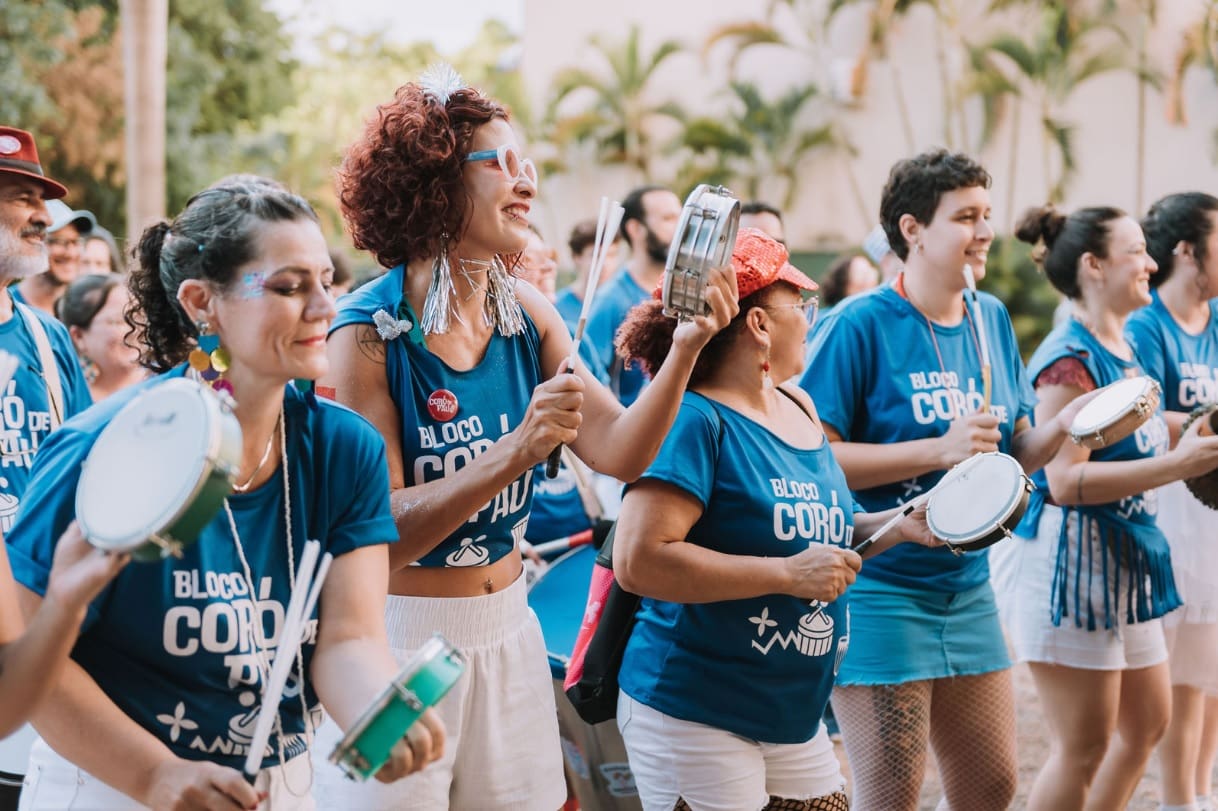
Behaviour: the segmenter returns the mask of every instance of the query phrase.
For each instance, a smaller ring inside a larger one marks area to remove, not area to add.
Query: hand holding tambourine
[[[1199,407],[1192,412],[1184,424],[1180,440],[1173,452],[1188,460],[1183,477],[1185,485],[1199,501],[1212,509],[1218,509],[1218,438],[1215,424],[1218,420],[1218,405],[1211,404]]]

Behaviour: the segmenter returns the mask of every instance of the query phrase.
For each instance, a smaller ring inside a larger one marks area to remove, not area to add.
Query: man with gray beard
[[[35,451],[49,432],[64,420],[92,404],[74,347],[65,328],[51,317],[14,301],[7,289],[0,297],[0,349],[18,359],[18,369],[0,392],[0,532],[7,532],[13,523]],[[0,286],[8,287],[25,277],[46,271],[48,260],[45,237],[52,220],[45,202],[65,196],[67,189],[44,175],[31,133],[0,125]]]
[[[59,423],[91,405],[91,398],[67,330],[52,317],[13,300],[9,291],[18,280],[48,270],[46,232],[53,221],[45,202],[65,196],[67,189],[44,175],[31,133],[0,125],[0,289],[0,346],[0,535],[12,527],[37,448]],[[34,732],[28,725],[14,731],[47,693],[66,661],[89,601],[124,564],[125,556],[107,556],[90,548],[74,525],[64,536],[53,565],[47,594],[55,593],[34,616],[22,620],[6,549],[0,542],[0,808],[15,808]]]

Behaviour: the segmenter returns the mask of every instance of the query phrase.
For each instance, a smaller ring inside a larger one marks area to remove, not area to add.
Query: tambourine
[[[92,545],[106,551],[129,553],[135,560],[152,561],[180,554],[213,518],[230,491],[242,457],[242,429],[230,409],[208,388],[184,377],[163,382],[138,395],[118,411],[99,436],[84,462],[76,493],[76,518],[84,535]]]
[[[348,778],[362,782],[375,775],[389,758],[393,748],[427,709],[437,704],[457,682],[465,670],[465,657],[438,632],[412,656],[395,679],[377,698],[338,743],[329,758]]]
[[[702,184],[694,189],[686,199],[668,254],[662,290],[663,313],[684,322],[710,312],[706,300],[708,274],[713,268],[729,266],[739,225],[740,201],[725,187]]]
[[[1184,480],[1184,484],[1197,499],[1211,509],[1218,510],[1218,468],[1207,473],[1188,479]],[[1207,420],[1210,434],[1218,434],[1218,403],[1200,406],[1192,411],[1183,426],[1183,431],[1187,431],[1193,422],[1203,418]]]
[[[945,541],[950,551],[957,553],[985,548],[1010,536],[1026,510],[1033,485],[1018,462],[1011,456],[998,452],[978,454],[961,462],[948,471],[934,488],[928,501],[926,515],[927,524],[933,535]]]
[[[1161,392],[1158,382],[1146,375],[1121,380],[1100,389],[1100,393],[1080,410],[1072,422],[1069,433],[1074,443],[1093,449],[1108,447],[1128,437],[1155,414],[1159,407]]]

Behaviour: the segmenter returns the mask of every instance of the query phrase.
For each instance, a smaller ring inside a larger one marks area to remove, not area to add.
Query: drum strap
[[[43,379],[47,389],[51,424],[51,430],[55,430],[61,424],[63,416],[62,407],[64,402],[62,385],[57,364],[46,332],[39,319],[29,307],[17,301],[13,301],[14,306],[25,322],[31,334],[39,356]]]

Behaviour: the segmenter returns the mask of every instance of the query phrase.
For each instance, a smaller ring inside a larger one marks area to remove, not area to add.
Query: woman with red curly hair
[[[678,327],[665,362],[639,401],[626,410],[581,366],[565,369],[573,344],[559,313],[532,286],[512,278],[508,269],[529,241],[528,214],[537,190],[537,171],[522,155],[504,108],[442,69],[399,89],[391,102],[383,105],[344,161],[339,177],[340,200],[357,247],[371,251],[389,272],[344,299],[328,340],[333,369],[320,388],[367,417],[386,438],[393,510],[400,538],[392,547],[387,623],[392,645],[403,659],[439,630],[467,655],[468,672],[438,708],[450,735],[443,760],[397,787],[340,784],[335,769],[318,768],[322,807],[543,809],[560,807],[567,796],[548,664],[539,624],[527,607],[519,546],[528,520],[534,466],[564,443],[594,469],[629,482],[653,459],[673,419],[699,350],[737,311],[734,276],[729,267],[713,271],[708,299],[710,314]]]

